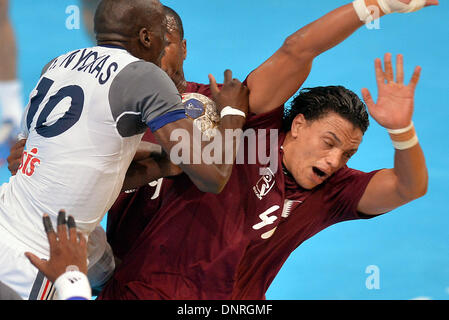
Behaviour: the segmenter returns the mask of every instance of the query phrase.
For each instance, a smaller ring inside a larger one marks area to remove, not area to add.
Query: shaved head
[[[104,44],[119,45],[125,47],[130,53],[139,58],[156,63],[160,60],[165,44],[164,40],[166,27],[166,20],[163,7],[159,0],[102,0],[98,6],[95,14],[94,23],[94,29],[96,36],[97,42],[100,46]]]
[[[125,37],[131,37],[136,36],[142,27],[146,27],[150,29],[150,31],[155,24],[160,24],[160,20],[159,16],[163,14],[163,8],[158,0],[136,0],[132,1],[122,0],[102,0],[97,8],[94,20],[94,29],[97,36],[97,40],[101,40],[106,35],[116,34]]]

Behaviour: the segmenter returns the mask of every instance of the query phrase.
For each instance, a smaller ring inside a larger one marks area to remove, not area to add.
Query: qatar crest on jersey
[[[261,200],[266,195],[267,195],[272,188],[274,186],[275,182],[274,174],[269,167],[265,168],[264,169],[264,173],[262,177],[261,177],[253,188],[253,190],[258,199]]]

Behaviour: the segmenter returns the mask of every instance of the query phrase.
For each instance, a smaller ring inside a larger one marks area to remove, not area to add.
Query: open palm
[[[397,55],[396,70],[396,81],[394,78],[391,53],[387,53],[384,58],[385,62],[385,71],[382,67],[382,63],[380,59],[375,59],[375,70],[378,89],[378,98],[376,104],[367,88],[362,89],[362,95],[368,108],[370,115],[382,126],[388,129],[397,129],[406,127],[411,124],[414,106],[414,92],[420,76],[421,68],[416,66],[409,85],[404,85],[404,76],[403,59],[402,55]]]

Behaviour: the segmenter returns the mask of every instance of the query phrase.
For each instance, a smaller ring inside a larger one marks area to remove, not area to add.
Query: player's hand
[[[172,177],[180,174],[183,172],[181,168],[171,162],[168,155],[166,155],[162,158],[161,158],[157,161],[159,166],[160,167],[164,177]]]
[[[367,88],[362,89],[362,95],[368,108],[370,115],[382,126],[388,129],[398,129],[406,127],[411,124],[414,107],[414,97],[415,89],[420,77],[421,67],[416,67],[412,76],[410,83],[407,85],[404,84],[404,79],[403,56],[398,54],[396,64],[396,80],[394,77],[392,62],[392,55],[388,53],[384,56],[385,71],[382,67],[382,62],[379,58],[375,60],[375,71],[378,90],[378,99],[376,104]]]
[[[424,7],[436,5],[440,4],[439,3],[439,1],[437,0],[426,0]],[[404,4],[408,4],[413,0],[398,0],[401,2],[406,3]]]
[[[22,160],[22,157],[25,145],[27,140],[23,139],[18,141],[10,148],[10,153],[8,157],[7,158],[8,165],[8,169],[11,173],[11,175],[15,175]]]
[[[439,3],[439,1],[437,0],[426,0],[424,7],[438,5]],[[408,4],[413,0],[398,0],[406,4]]]
[[[224,82],[221,90],[219,89],[215,79],[213,75],[209,74],[210,86],[213,99],[217,106],[217,110],[219,114],[224,107],[229,106],[238,109],[242,111],[246,114],[248,113],[249,99],[249,91],[247,87],[241,83],[238,79],[232,78],[232,71],[228,69],[224,73]]]
[[[167,154],[160,145],[153,143],[145,141],[141,141],[139,145],[135,155],[132,161],[153,160],[157,164],[161,171],[163,177],[167,177],[174,176],[178,175],[182,173],[182,169],[178,166],[172,163],[169,158]]]
[[[385,14],[397,12],[400,13],[405,13],[409,12],[418,11],[424,7],[433,6],[440,4],[438,0],[426,0],[423,5],[420,1],[411,2],[414,0],[385,0],[381,3],[379,3],[379,0],[365,0],[365,2],[368,6],[377,4]]]
[[[25,254],[32,264],[42,272],[53,284],[58,277],[67,271],[67,266],[71,268],[76,267],[81,272],[87,275],[87,246],[85,237],[80,233],[77,232],[74,218],[70,215],[66,221],[65,213],[62,209],[58,214],[57,234],[54,230],[49,216],[45,214],[43,217],[44,228],[46,232],[50,247],[50,256],[48,261],[39,258],[30,252],[26,252]]]

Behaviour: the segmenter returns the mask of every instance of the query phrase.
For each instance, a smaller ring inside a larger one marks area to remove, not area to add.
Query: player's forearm
[[[395,151],[395,163],[394,170],[398,180],[398,192],[403,198],[410,201],[426,195],[428,184],[428,173],[423,152],[420,146],[417,145],[409,150]]]
[[[408,202],[423,196],[427,192],[428,180],[428,174],[423,151],[418,142],[414,146],[400,150],[396,148],[395,152],[394,167],[394,172],[397,178],[397,190],[399,195]],[[396,135],[390,134],[390,137],[395,141],[400,140],[400,135]],[[412,132],[401,134],[407,136],[408,135],[413,137],[414,133],[414,128]]]
[[[238,149],[243,126],[245,123],[245,118],[238,116],[224,116],[221,120],[217,128],[218,132],[210,141],[201,141],[200,149],[191,144],[191,152],[193,165],[180,164],[179,166],[188,174],[191,179],[200,190],[204,192],[209,192],[217,194],[221,192],[230,178]],[[194,140],[194,144],[200,142]]]
[[[197,188],[204,192],[219,193],[223,189],[230,177],[234,160],[238,149],[235,143],[231,145],[229,141],[239,142],[239,138],[233,138],[226,142],[226,131],[231,132],[237,129],[242,129],[245,122],[245,118],[238,116],[226,116],[221,119],[218,129],[219,133],[210,141],[203,141],[200,130],[196,128],[191,120],[183,119],[166,125],[153,133],[158,142],[167,153],[172,163],[179,165],[183,172],[186,173]]]
[[[358,16],[351,2],[334,10],[317,20],[302,28],[287,38],[282,49],[287,51],[293,55],[298,55],[300,59],[310,60],[324,52],[336,46],[347,38],[363,25],[363,23]],[[377,0],[365,0],[366,6],[375,6],[378,8]],[[379,17],[383,15],[382,11],[378,9]]]

